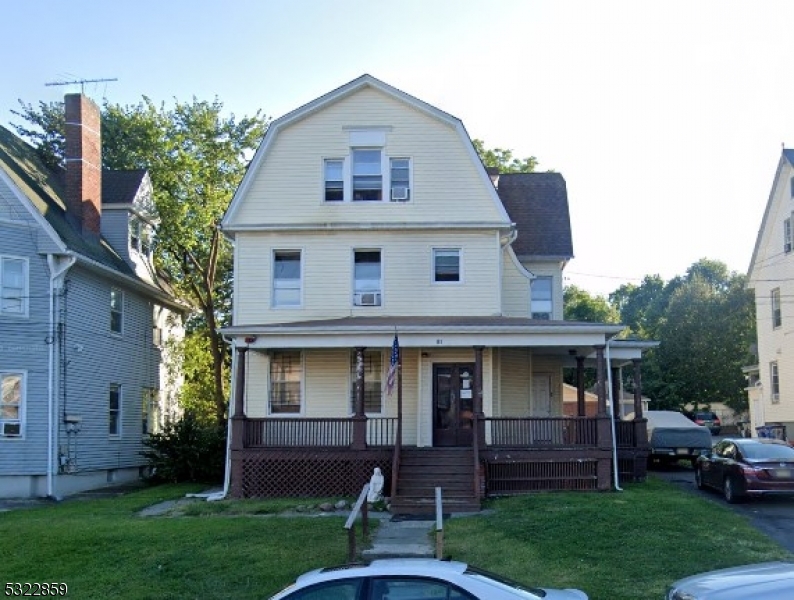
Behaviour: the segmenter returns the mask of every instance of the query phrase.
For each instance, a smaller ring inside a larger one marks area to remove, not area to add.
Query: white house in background
[[[768,425],[783,425],[787,430],[790,438],[794,440],[794,309],[794,253],[792,229],[794,218],[794,150],[783,149],[758,233],[748,273],[748,285],[755,293],[758,354],[757,378],[751,373],[752,392],[749,405],[752,430],[755,434],[757,427]]]
[[[600,489],[610,486],[611,441],[595,439],[610,430],[602,392],[600,415],[579,428],[563,415],[563,368],[590,361],[604,366],[604,347],[622,326],[563,321],[562,270],[573,255],[566,185],[560,173],[490,174],[484,168],[460,120],[367,74],[273,121],[221,224],[234,243],[233,325],[223,330],[235,347],[232,458],[232,494],[242,496],[356,492],[377,465],[391,481],[392,502],[414,495],[408,457],[416,453],[449,467],[454,458],[462,458],[466,474],[483,463],[486,491],[496,493],[511,480],[514,490],[535,486]],[[394,336],[398,333],[402,364],[399,392],[388,392]],[[513,467],[542,461],[549,467],[542,475],[504,475]],[[642,355],[639,346],[624,349],[629,363]],[[511,454],[497,451],[507,444],[521,447]],[[472,496],[472,484],[462,490]]]
[[[154,270],[150,248],[155,222],[150,178],[145,171],[101,171],[100,109],[81,94],[66,95],[66,169],[45,166],[31,146],[5,128],[0,127],[0,382],[0,497],[57,497],[138,477],[145,464],[142,441],[175,414],[179,376],[171,380],[166,372],[167,340],[181,336],[183,306],[176,302]]]

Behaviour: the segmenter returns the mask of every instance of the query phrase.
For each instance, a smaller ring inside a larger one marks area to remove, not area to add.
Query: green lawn
[[[186,486],[159,486],[114,499],[76,501],[0,514],[0,568],[4,581],[67,582],[70,597],[80,599],[120,598],[131,599],[264,599],[306,570],[319,566],[343,563],[347,557],[347,541],[343,517],[303,518],[276,518],[263,516],[295,506],[299,501],[229,501],[191,504],[182,516],[140,517],[135,514],[144,507],[199,489]],[[706,501],[653,478],[646,484],[628,486],[623,493],[553,493],[492,500],[485,504],[491,511],[481,516],[448,520],[445,525],[445,553],[530,584],[584,589],[593,600],[661,600],[665,586],[683,575],[735,564],[793,557],[718,502]]]

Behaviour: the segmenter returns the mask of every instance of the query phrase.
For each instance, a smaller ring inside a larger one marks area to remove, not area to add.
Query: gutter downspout
[[[56,289],[62,287],[59,282],[62,277],[76,262],[76,258],[72,256],[67,257],[62,261],[52,254],[47,254],[47,263],[50,270],[49,310],[50,314],[49,330],[51,339],[48,350],[48,448],[47,471],[47,497],[57,499],[54,494],[54,456],[56,429],[56,423],[54,417],[55,393],[55,385],[54,376],[55,370],[56,318],[57,308],[55,298]]]
[[[206,500],[210,502],[222,500],[226,498],[229,492],[231,473],[231,439],[232,433],[231,429],[232,423],[231,418],[232,416],[233,396],[235,388],[234,381],[236,372],[237,352],[235,352],[235,345],[232,340],[222,335],[223,340],[232,347],[232,353],[231,376],[232,383],[230,393],[230,399],[227,418],[227,438],[224,477],[224,482],[222,491],[207,495]]]
[[[606,352],[607,374],[608,391],[610,403],[610,410],[612,414],[610,419],[611,425],[612,444],[613,464],[613,472],[614,486],[616,491],[624,491],[619,484],[619,477],[615,419],[615,409],[613,393],[612,372],[610,354],[610,343],[612,340],[611,338],[606,341]]]

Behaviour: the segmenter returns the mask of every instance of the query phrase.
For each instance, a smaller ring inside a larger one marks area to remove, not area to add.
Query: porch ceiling
[[[497,316],[432,316],[402,317],[351,317],[272,324],[235,325],[221,330],[224,335],[234,340],[237,346],[248,346],[253,349],[281,348],[390,347],[396,331],[402,348],[417,347],[544,347],[544,352],[570,356],[591,354],[594,346],[603,344],[624,328],[618,325],[562,321],[549,321]]]

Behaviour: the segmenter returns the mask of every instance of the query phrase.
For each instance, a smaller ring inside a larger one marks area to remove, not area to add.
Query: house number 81
[[[443,340],[441,339],[437,339],[436,342],[437,345],[441,345],[443,344]]]

